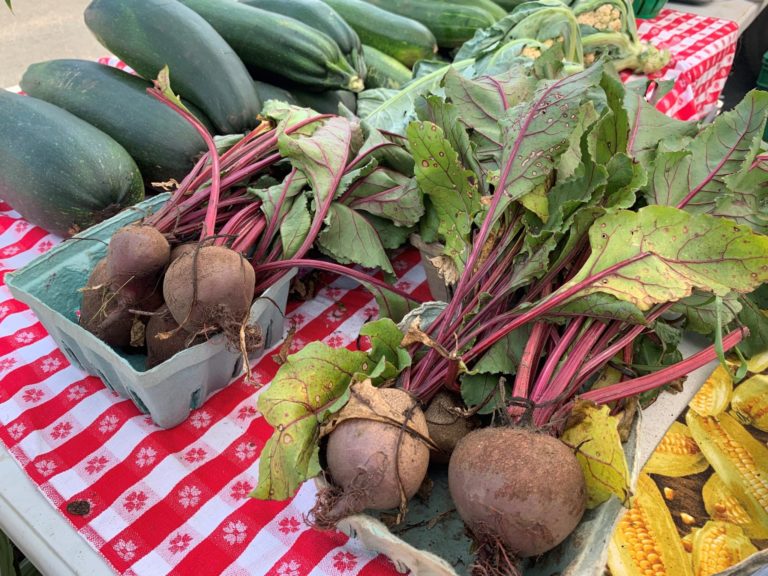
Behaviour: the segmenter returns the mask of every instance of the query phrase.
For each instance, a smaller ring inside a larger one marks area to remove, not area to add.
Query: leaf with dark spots
[[[723,296],[732,291],[748,293],[768,280],[768,238],[754,233],[747,226],[739,226],[729,221],[701,214],[696,215],[667,206],[647,206],[636,212],[620,211],[608,214],[595,222],[589,232],[591,255],[579,272],[558,290],[562,292],[583,282],[587,284],[577,293],[581,295],[596,292],[603,292],[632,303],[643,311],[659,303],[673,302],[688,296],[696,289]]]
[[[596,292],[571,301],[561,306],[554,308],[547,316],[556,318],[564,316],[584,316],[604,320],[615,320],[635,324],[645,324],[645,317],[642,311],[629,302],[624,301],[607,294]]]
[[[262,452],[259,465],[259,483],[252,496],[261,499],[285,500],[292,497],[302,482],[320,473],[317,441],[319,433],[319,427],[328,414],[338,411],[346,400],[349,385],[355,373],[366,370],[371,361],[366,353],[347,350],[343,348],[333,349],[319,342],[313,342],[288,358],[286,363],[281,366],[269,387],[259,396],[258,405],[260,411],[275,430]]]
[[[438,231],[445,246],[444,254],[452,259],[459,270],[463,270],[470,242],[470,234],[474,217],[482,210],[476,177],[471,171],[464,168],[459,161],[458,155],[439,127],[429,122],[413,122],[407,130],[409,143],[415,162],[416,179],[423,193],[428,196],[438,217]]]
[[[509,203],[520,198],[548,179],[559,156],[567,149],[568,139],[574,130],[578,129],[579,110],[590,89],[598,84],[602,75],[601,66],[595,65],[584,71],[557,81],[542,81],[530,102],[520,104],[508,110],[502,123],[504,148],[501,167],[499,187],[503,196],[495,213],[497,218]]]

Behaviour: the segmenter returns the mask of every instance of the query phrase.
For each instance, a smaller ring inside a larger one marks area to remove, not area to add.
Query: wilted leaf
[[[613,494],[626,504],[630,495],[629,472],[625,454],[622,447],[618,430],[619,418],[610,415],[609,406],[596,407],[585,402],[574,406],[574,415],[579,419],[579,423],[565,430],[561,438],[563,442],[577,450],[576,455],[583,470],[587,486],[587,507],[591,509],[608,500]]]
[[[309,233],[311,225],[311,216],[307,206],[306,196],[300,195],[293,200],[290,204],[290,208],[284,217],[280,225],[280,232],[283,249],[283,258],[287,259],[293,256],[301,246]]]
[[[347,350],[343,348],[333,349],[319,342],[313,342],[288,358],[286,363],[281,366],[271,384],[258,398],[258,408],[275,431],[263,449],[260,459],[258,485],[252,496],[262,499],[283,500],[291,497],[302,483],[320,472],[317,441],[319,437],[319,427],[328,414],[340,409],[345,401],[349,385],[354,374],[365,370],[372,364],[367,353]]]

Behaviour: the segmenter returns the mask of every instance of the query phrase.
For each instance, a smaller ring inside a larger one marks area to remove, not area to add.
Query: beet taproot
[[[558,439],[541,432],[520,428],[481,428],[470,433],[459,442],[452,455],[449,465],[449,489],[459,514],[478,541],[496,540],[502,542],[506,550],[519,557],[537,556],[553,548],[565,539],[576,527],[585,511],[586,501],[586,484],[581,468],[572,450]]]
[[[342,491],[342,497],[331,512],[336,519],[368,509],[383,510],[399,507],[401,503],[400,481],[406,498],[410,499],[418,490],[426,475],[429,459],[429,448],[421,439],[404,431],[402,425],[407,421],[413,429],[424,437],[428,434],[426,420],[423,413],[414,400],[406,391],[394,388],[378,389],[378,394],[402,420],[400,426],[372,419],[354,418],[342,420],[329,436],[326,451],[327,468],[334,482]]]
[[[255,275],[252,265],[240,254],[222,246],[206,246],[197,250],[183,254],[171,263],[164,276],[163,291],[166,304],[172,316],[181,327],[192,334],[203,330],[234,327],[239,327],[247,321],[255,290]]]
[[[137,279],[156,277],[168,264],[170,256],[170,245],[162,233],[152,226],[142,225],[130,225],[119,229],[114,233],[110,240],[107,251],[107,272],[110,282],[115,288]]]
[[[444,464],[449,462],[450,456],[458,442],[478,425],[476,418],[463,416],[456,411],[464,408],[454,394],[442,390],[433,398],[425,411],[425,415],[430,439],[434,442],[438,450],[433,451],[430,456],[431,461]]]
[[[161,306],[149,319],[146,326],[145,337],[147,349],[146,370],[150,369],[169,359],[181,351],[206,341],[203,336],[192,336],[186,331],[181,329],[168,310],[167,306]]]

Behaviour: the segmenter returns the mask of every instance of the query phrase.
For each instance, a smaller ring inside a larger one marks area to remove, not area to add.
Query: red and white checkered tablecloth
[[[303,518],[314,502],[314,485],[307,482],[294,499],[284,502],[262,502],[247,497],[257,482],[259,454],[272,431],[255,409],[260,386],[268,383],[278,368],[268,352],[254,368],[256,387],[239,380],[212,397],[183,424],[171,430],[159,430],[130,403],[109,391],[101,382],[70,365],[31,311],[11,297],[4,283],[4,274],[20,267],[61,240],[24,221],[11,207],[0,202],[0,440],[56,509],[121,574],[139,576],[227,574],[231,576],[378,575],[395,574],[392,564],[339,533],[322,533],[308,527]],[[641,36],[670,47],[674,61],[658,77],[675,80],[675,88],[659,102],[659,109],[681,119],[702,118],[717,100],[733,59],[738,32],[734,23],[665,10],[658,19],[640,22]],[[377,311],[370,294],[328,277],[329,284],[311,301],[289,303],[289,320],[297,329],[293,350],[310,341],[322,340],[333,346],[354,347],[359,327]],[[427,290],[423,271],[414,252],[405,252],[395,261],[401,286],[425,297]],[[91,512],[82,517],[67,512],[67,504],[76,500],[88,500]]]
[[[739,34],[738,26],[735,22],[665,9],[655,19],[637,21],[641,39],[652,43],[656,46],[669,49],[672,57],[666,68],[652,76],[659,79],[674,81],[674,88],[656,104],[659,110],[672,117],[683,120],[699,120],[705,117],[717,103],[733,63]],[[626,80],[640,77],[625,73],[621,76]]]
[[[314,484],[308,481],[291,502],[261,502],[247,497],[257,483],[259,455],[272,430],[255,409],[260,386],[269,383],[278,368],[270,351],[254,367],[255,386],[240,379],[212,397],[183,424],[170,430],[159,429],[130,402],[109,391],[99,380],[70,365],[32,312],[10,296],[3,277],[53,246],[59,239],[26,222],[6,204],[0,203],[0,440],[52,504],[120,574],[140,576],[181,575],[373,575],[397,573],[388,561],[363,549],[359,543],[339,533],[319,532],[308,527],[303,518],[313,504]],[[378,312],[371,294],[326,276],[329,283],[312,301],[289,303],[288,322],[297,328],[292,350],[319,339],[333,346],[354,347],[359,327]],[[418,254],[409,250],[395,260],[400,286],[426,298],[428,292]],[[91,512],[82,517],[67,512],[67,504],[76,500],[88,500]]]

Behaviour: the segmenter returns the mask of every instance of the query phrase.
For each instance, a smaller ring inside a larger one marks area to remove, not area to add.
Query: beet
[[[548,551],[564,540],[575,528],[583,515],[586,504],[586,486],[581,468],[572,450],[556,438],[542,433],[520,428],[482,428],[472,432],[460,441],[454,451],[449,464],[449,489],[459,514],[479,542],[500,541],[508,551],[520,557],[536,556]]]
[[[445,391],[441,391],[434,397],[425,411],[425,415],[430,439],[434,442],[438,449],[430,454],[431,461],[444,464],[449,462],[450,456],[458,442],[478,425],[476,418],[466,418],[455,411],[463,407],[455,395]]]
[[[173,318],[166,306],[162,306],[152,315],[147,323],[145,334],[147,352],[146,369],[148,370],[169,359],[180,351],[205,341],[204,337],[200,336],[194,337],[184,330],[179,329],[179,325]],[[162,339],[160,335],[167,336]]]
[[[330,433],[326,450],[327,467],[333,481],[343,492],[330,515],[336,519],[368,509],[383,510],[397,507],[402,503],[398,480],[398,472],[406,498],[410,499],[418,490],[426,475],[429,459],[429,449],[423,441],[407,433],[401,433],[401,427],[379,421],[362,418],[352,418],[343,421]],[[419,433],[427,437],[427,424],[423,413],[415,404],[415,400],[402,389],[386,388],[377,391],[380,396],[404,421],[408,412],[412,410],[410,424]]]
[[[252,265],[238,253],[221,246],[205,246],[193,252],[184,254],[172,262],[165,274],[163,285],[165,301],[174,319],[187,331],[193,333],[206,329],[226,328],[241,325],[247,321],[255,290],[255,275]]]
[[[200,246],[196,243],[184,243],[176,246],[171,250],[170,257],[170,262],[174,261],[180,257],[186,254],[192,253]]]
[[[131,339],[131,330],[134,318],[123,301],[109,288],[106,259],[102,259],[95,266],[82,293],[83,297],[80,309],[80,325],[106,343],[111,345],[120,347],[130,345]]]
[[[138,279],[154,277],[168,264],[170,256],[170,247],[164,236],[155,227],[143,225],[131,225],[119,229],[115,232],[110,240],[107,252],[107,274],[112,285],[116,288],[125,284],[133,279]]]

